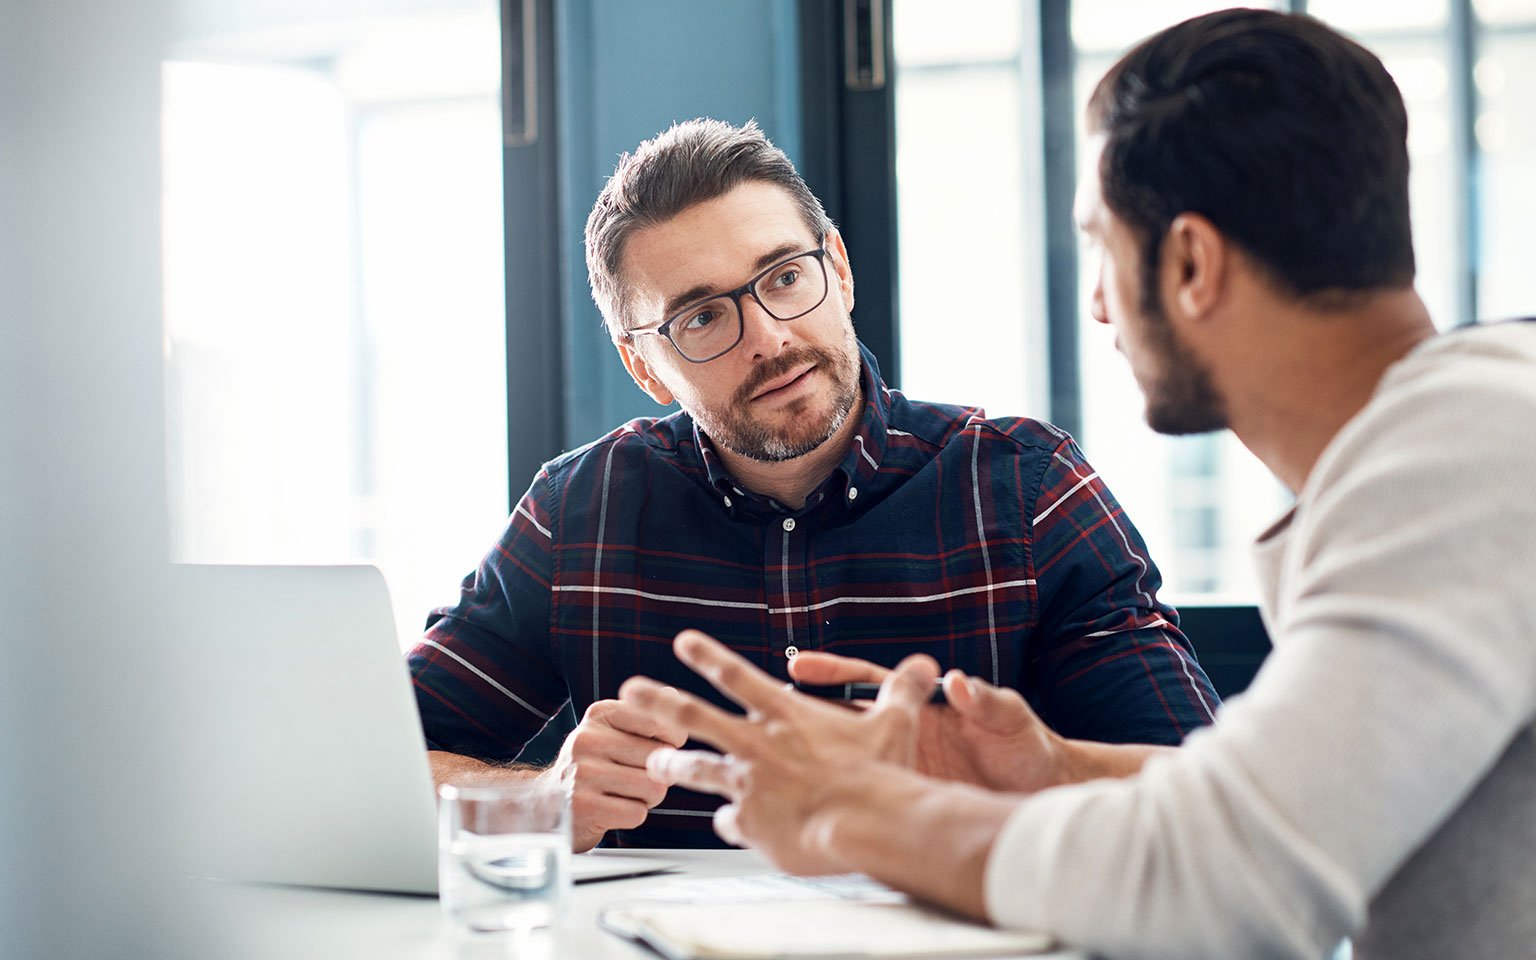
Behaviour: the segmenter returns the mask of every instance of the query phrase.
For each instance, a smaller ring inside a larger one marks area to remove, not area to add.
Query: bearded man
[[[844,241],[792,164],[755,126],[696,120],[675,126],[622,158],[588,218],[585,246],[592,290],[624,366],[644,393],[682,411],[660,419],[639,419],[544,465],[517,506],[505,534],[465,582],[458,605],[435,612],[409,658],[436,780],[464,783],[573,775],[573,847],[585,851],[605,838],[626,846],[718,846],[710,821],[719,799],[652,781],[644,769],[652,749],[686,742],[680,725],[617,698],[620,683],[641,673],[724,703],[672,654],[671,640],[683,628],[704,628],[772,677],[789,680],[789,665],[801,651],[850,655],[888,667],[916,652],[1019,693],[1062,736],[1112,743],[1174,745],[1211,718],[1218,701],[1169,607],[1156,598],[1161,579],[1140,537],[1069,436],[1051,425],[1026,418],[988,419],[978,409],[916,402],[887,387],[853,329],[854,281]],[[519,751],[569,701],[582,719],[550,767],[518,765]],[[924,769],[944,771],[959,761],[940,733],[926,745]]]

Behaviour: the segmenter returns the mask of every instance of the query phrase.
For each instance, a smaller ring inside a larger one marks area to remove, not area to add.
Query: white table
[[[442,914],[436,898],[237,884],[203,883],[189,895],[204,923],[196,938],[210,944],[207,955],[236,960],[276,958],[287,960],[339,960],[356,957],[374,960],[501,960],[512,957],[540,960],[628,960],[657,957],[644,948],[599,929],[596,916],[607,904],[640,897],[664,879],[739,876],[774,871],[771,866],[753,851],[734,850],[600,851],[602,857],[649,856],[684,861],[685,867],[676,873],[576,885],[567,921],[553,931],[538,931],[525,941],[458,935]],[[1048,955],[1055,960],[1088,960],[1083,953],[1069,952]]]

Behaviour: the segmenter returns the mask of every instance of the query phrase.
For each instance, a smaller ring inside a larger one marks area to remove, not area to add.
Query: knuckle
[[[593,702],[584,712],[583,717],[583,722],[603,722],[612,715],[617,704],[611,700],[601,700]]]
[[[646,820],[649,810],[644,804],[635,803],[626,805],[622,812],[616,816],[614,826],[623,829],[633,829],[639,827]]]

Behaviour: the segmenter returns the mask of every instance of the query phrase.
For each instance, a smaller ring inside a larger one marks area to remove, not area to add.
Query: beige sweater
[[[1291,513],[1255,546],[1273,651],[1248,691],[1225,704],[1214,727],[1195,733],[1176,754],[1150,762],[1139,777],[1051,790],[1024,801],[997,840],[987,866],[987,908],[998,924],[1051,930],[1073,943],[1116,957],[1323,957],[1340,938],[1353,936],[1359,958],[1536,958],[1536,412],[1536,322],[1477,328],[1431,339],[1389,370],[1369,404],[1329,443]]]

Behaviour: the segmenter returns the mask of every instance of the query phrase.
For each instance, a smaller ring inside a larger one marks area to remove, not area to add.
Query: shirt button
[[[723,497],[724,506],[728,508],[732,507],[732,500],[728,495]]]
[[[799,651],[797,646],[791,645],[786,647],[785,654],[788,659],[793,659],[798,655]]]
[[[857,487],[849,487],[847,495],[849,501],[853,501],[857,499],[859,491]]]
[[[795,529],[796,525],[795,519],[791,517],[792,518],[785,518],[782,522],[782,527],[785,532],[791,532]]]

